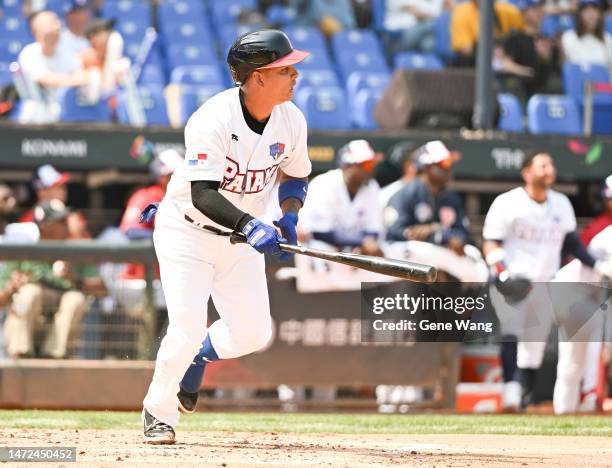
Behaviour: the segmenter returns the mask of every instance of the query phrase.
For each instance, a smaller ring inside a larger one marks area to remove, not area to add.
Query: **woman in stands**
[[[579,0],[576,16],[576,24],[575,29],[566,31],[562,37],[562,45],[564,56],[567,61],[584,65],[603,65],[612,73],[612,36],[605,31],[605,25],[604,8],[601,0]]]

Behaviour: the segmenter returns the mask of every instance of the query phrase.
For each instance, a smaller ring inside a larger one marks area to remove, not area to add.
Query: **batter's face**
[[[539,188],[550,188],[554,183],[556,179],[556,169],[553,161],[550,155],[543,153],[534,157],[530,166],[526,167],[522,172],[523,178],[527,184]]]
[[[261,77],[261,84],[269,95],[271,100],[280,103],[291,100],[293,97],[293,91],[299,74],[297,70],[294,66],[288,66],[276,68],[266,69],[257,71]]]

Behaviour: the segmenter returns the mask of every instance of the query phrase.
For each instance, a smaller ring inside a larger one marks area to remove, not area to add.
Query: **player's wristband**
[[[487,254],[485,259],[486,263],[490,266],[492,274],[498,277],[503,281],[509,277],[509,273],[505,264],[506,254],[505,250],[501,247],[498,247]]]
[[[308,185],[306,181],[297,179],[292,179],[284,182],[279,185],[278,194],[279,202],[280,206],[286,199],[291,198],[297,198],[303,205],[307,194],[307,189]]]

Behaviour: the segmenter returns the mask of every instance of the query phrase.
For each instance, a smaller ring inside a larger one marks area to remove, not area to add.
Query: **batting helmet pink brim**
[[[294,49],[291,53],[267,65],[256,68],[261,69],[278,68],[293,65],[297,63],[301,62],[310,55],[310,52],[299,50]]]

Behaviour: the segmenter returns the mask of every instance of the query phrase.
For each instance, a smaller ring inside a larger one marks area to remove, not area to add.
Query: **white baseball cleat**
[[[145,409],[143,409],[142,416],[144,433],[143,438],[144,443],[156,445],[169,445],[175,443],[175,432],[171,426],[159,420],[152,415]]]

